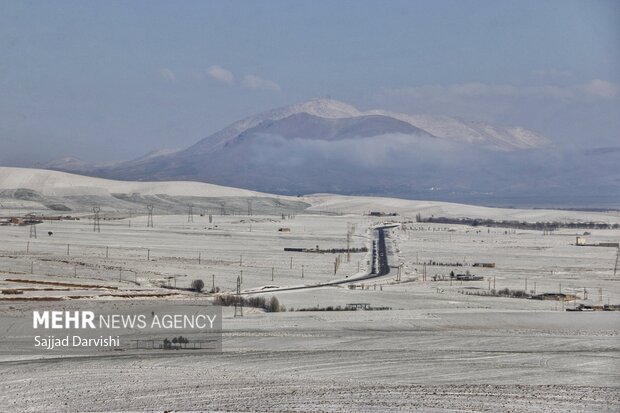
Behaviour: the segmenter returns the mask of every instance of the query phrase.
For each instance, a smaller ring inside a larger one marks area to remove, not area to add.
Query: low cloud
[[[247,75],[242,78],[241,86],[244,88],[254,90],[265,90],[269,91],[280,92],[281,90],[280,86],[275,82],[270,80],[264,79],[256,75]]]
[[[266,79],[254,74],[249,74],[242,77],[238,82],[235,75],[230,70],[218,65],[212,65],[207,72],[208,76],[216,81],[230,86],[237,85],[244,89],[259,91],[260,90],[275,92],[281,92],[281,87],[276,82]]]
[[[594,99],[598,99],[611,100],[616,98],[618,94],[619,90],[619,85],[603,80],[595,79],[581,86],[581,90],[585,95]]]
[[[389,134],[364,138],[360,137],[334,140],[289,138],[268,134],[258,134],[245,137],[245,144],[232,149],[235,153],[230,159],[242,159],[269,180],[276,175],[289,182],[295,182],[311,191],[343,191],[368,193],[374,189],[390,188],[391,195],[400,190],[407,194],[439,187],[446,198],[459,193],[489,192],[507,195],[538,193],[552,202],[554,195],[545,195],[552,190],[553,194],[574,193],[574,188],[603,193],[617,193],[618,167],[618,153],[607,150],[601,155],[593,156],[583,151],[570,151],[554,148],[505,152],[488,149],[465,143],[419,135]]]
[[[167,68],[161,68],[159,72],[160,76],[164,79],[172,83],[176,82],[176,78],[174,73],[171,69]]]
[[[478,153],[473,146],[452,141],[436,139],[425,136],[394,134],[389,134],[371,137],[359,137],[334,140],[294,138],[284,138],[278,135],[264,134],[256,134],[248,143],[254,164],[267,164],[291,167],[305,164],[310,165],[331,164],[354,165],[373,168],[401,169],[413,163],[420,165],[435,166],[443,165],[458,164],[462,161],[466,154],[473,156]]]
[[[428,85],[399,89],[386,89],[381,93],[386,96],[408,97],[414,99],[422,99],[430,101],[452,101],[465,98],[494,98],[498,97],[513,98],[542,98],[571,100],[587,98],[604,99],[614,99],[618,94],[618,84],[598,79],[594,79],[584,84],[578,84],[565,86],[549,85],[525,86],[518,86],[507,84],[490,84],[475,82],[447,85]]]
[[[545,78],[556,79],[569,78],[573,76],[572,72],[566,70],[562,70],[554,68],[550,68],[548,69],[539,69],[531,71],[531,74],[536,77]]]
[[[232,72],[218,65],[214,65],[209,68],[207,74],[213,79],[217,81],[225,84],[232,85],[235,83],[235,77]]]

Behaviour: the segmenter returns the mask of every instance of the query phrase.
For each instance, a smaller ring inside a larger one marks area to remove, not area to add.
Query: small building
[[[585,237],[577,236],[576,239],[576,244],[574,244],[578,246],[582,246],[586,245],[587,241]]]
[[[290,228],[286,227],[282,227],[277,230],[280,232],[289,232],[291,231]]]

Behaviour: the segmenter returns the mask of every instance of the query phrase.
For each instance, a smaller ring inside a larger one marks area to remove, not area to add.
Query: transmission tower
[[[618,268],[618,264],[620,259],[620,246],[617,250],[616,259],[614,269],[614,277],[616,276]],[[36,236],[35,237],[36,239]]]
[[[37,238],[36,225],[37,224],[32,223],[30,226],[29,238]]]
[[[148,204],[147,207],[148,214],[147,221],[147,227],[154,227],[153,222],[153,206],[152,204]]]
[[[190,203],[188,206],[188,223],[193,222],[193,204]]]
[[[352,226],[350,223],[347,223],[347,262],[351,262],[350,247],[351,236],[353,231]]]
[[[252,200],[247,200],[248,207],[248,211],[247,215],[250,216],[254,215],[253,214],[252,209]]]
[[[100,207],[96,205],[93,209],[94,216],[93,217],[93,231],[96,232],[100,232]]]
[[[241,279],[238,275],[237,282],[237,290],[235,299],[234,316],[235,317],[243,317],[243,306],[242,299],[240,294],[241,290]]]

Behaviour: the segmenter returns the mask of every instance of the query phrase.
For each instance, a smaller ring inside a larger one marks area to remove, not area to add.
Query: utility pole
[[[618,265],[620,257],[620,246],[617,250],[616,259],[614,269],[614,279],[617,273]]]
[[[96,205],[93,209],[94,216],[93,217],[93,231],[96,232],[100,232],[100,207]]]
[[[237,279],[237,287],[235,301],[234,313],[234,317],[243,317],[243,304],[241,300],[240,292],[241,288],[241,279],[239,276]]]
[[[348,224],[347,222],[347,262],[350,262],[351,257],[350,254],[350,243],[352,232],[352,227],[349,222]]]

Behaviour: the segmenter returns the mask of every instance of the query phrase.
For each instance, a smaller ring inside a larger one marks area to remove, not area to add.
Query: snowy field
[[[123,204],[113,203],[104,213],[100,232],[95,232],[85,199],[79,195],[72,205],[84,204],[80,220],[46,221],[36,226],[37,238],[31,238],[29,226],[0,226],[0,290],[21,290],[23,294],[0,294],[0,328],[5,338],[15,333],[15,319],[30,317],[31,310],[56,303],[49,298],[70,302],[111,299],[130,312],[134,300],[151,300],[162,306],[168,300],[211,301],[213,294],[187,291],[193,279],[203,279],[206,292],[215,286],[223,294],[235,291],[238,276],[247,298],[265,286],[273,290],[262,295],[276,296],[287,312],[273,313],[245,307],[243,317],[234,317],[232,306],[224,308],[222,353],[210,354],[182,351],[168,352],[130,349],[70,357],[26,357],[5,347],[0,350],[0,411],[133,411],[442,412],[478,411],[483,412],[620,412],[620,318],[617,312],[568,312],[580,304],[596,306],[620,304],[620,274],[614,275],[617,248],[574,245],[577,236],[585,236],[589,244],[620,241],[620,229],[560,229],[549,235],[537,231],[414,222],[416,214],[517,220],[620,223],[618,213],[496,209],[440,203],[319,195],[278,201],[308,203],[308,210],[286,215],[264,213],[208,216],[195,212],[192,223],[176,206],[169,215],[154,215],[154,228],[148,228],[146,215],[122,216]],[[389,219],[402,225],[386,232],[389,275],[357,282],[354,277],[369,271],[372,252],[343,253],[287,252],[283,248],[346,248],[348,230],[350,248],[371,248],[375,233],[371,228]],[[567,301],[498,297],[488,294],[506,288],[535,294],[560,293],[573,297]],[[373,311],[298,311],[361,302],[388,309]],[[38,210],[56,214],[35,203],[24,206],[21,200],[2,204],[1,216]],[[449,281],[450,271],[484,277],[476,281]],[[352,279],[339,285],[277,291],[290,286],[307,286]],[[368,217],[368,211],[399,212],[395,217]],[[244,196],[219,189],[218,196]],[[495,263],[494,268],[482,268],[474,263]],[[161,197],[162,187],[151,192]]]

